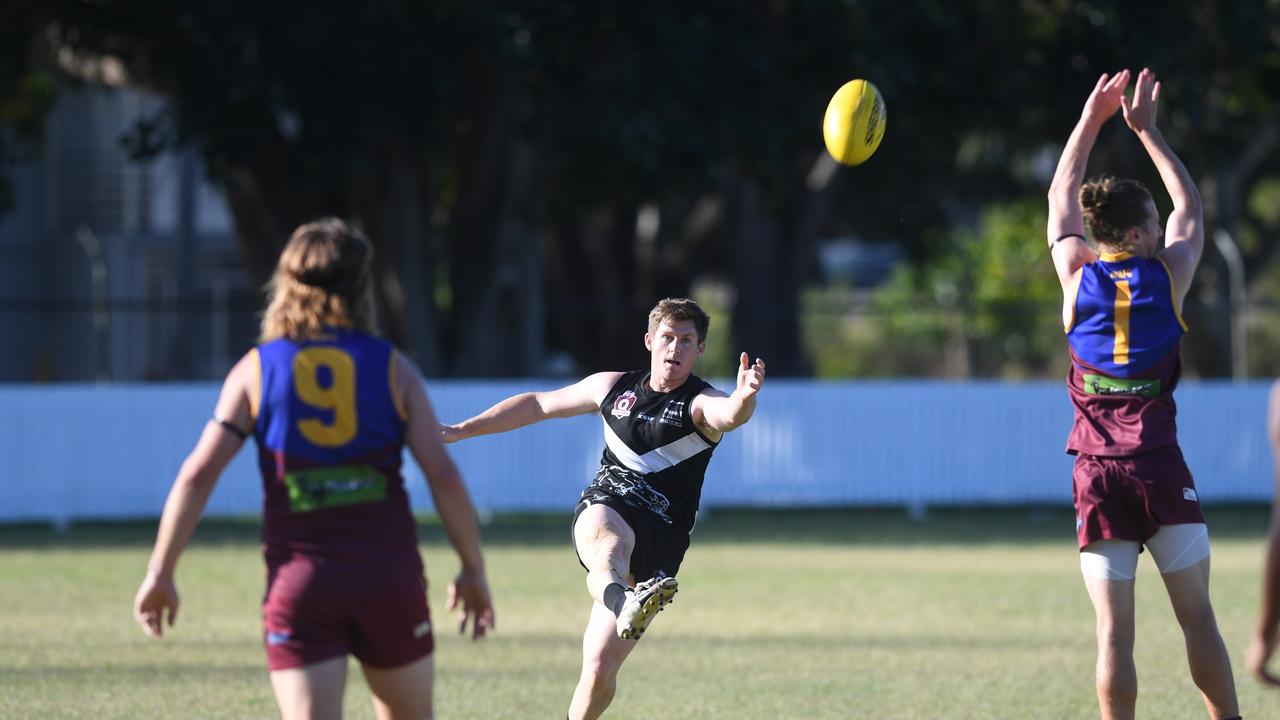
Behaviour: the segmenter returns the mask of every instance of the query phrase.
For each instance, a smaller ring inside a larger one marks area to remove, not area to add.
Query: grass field
[[[610,718],[1094,718],[1092,614],[1078,573],[1070,509],[936,510],[920,521],[889,510],[755,512],[715,510],[701,521],[683,571],[679,599],[655,624],[624,668]],[[263,577],[255,523],[206,522],[178,569],[183,605],[177,625],[162,642],[144,637],[129,613],[154,532],[153,524],[80,524],[62,535],[41,526],[0,526],[0,718],[267,718],[275,714],[260,643],[259,606]],[[436,525],[424,521],[423,540],[437,629],[437,711],[440,718],[562,718],[578,672],[580,633],[589,608],[581,573],[567,544],[566,516],[499,517],[485,529],[490,576],[498,611],[498,632],[478,645],[456,637],[443,613],[443,587],[457,567]],[[1242,655],[1257,610],[1266,508],[1209,508],[1214,547],[1213,597],[1233,660],[1245,718],[1280,718],[1280,692],[1267,692],[1241,673]],[[1143,559],[1138,582],[1139,718],[1204,718],[1205,714],[1186,670],[1181,638],[1153,564]],[[347,718],[372,717],[361,675],[353,665],[346,701]]]

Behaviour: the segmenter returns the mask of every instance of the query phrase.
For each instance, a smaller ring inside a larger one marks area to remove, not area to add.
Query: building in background
[[[230,214],[220,192],[210,184],[195,150],[142,162],[131,161],[121,139],[133,123],[159,109],[157,98],[134,90],[66,88],[48,118],[42,145],[31,164],[5,170],[14,181],[17,206],[0,217],[0,331],[6,339],[6,352],[0,354],[0,382],[132,381],[221,377],[254,339],[260,294],[248,285],[235,242]]]

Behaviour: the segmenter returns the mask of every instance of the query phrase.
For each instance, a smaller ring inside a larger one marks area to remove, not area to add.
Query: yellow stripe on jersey
[[[1080,287],[1083,277],[1083,267],[1077,269],[1073,274],[1065,293],[1064,314],[1063,318],[1064,326],[1064,332],[1070,333],[1075,323],[1076,315],[1076,305]]]
[[[1126,280],[1116,282],[1116,292],[1114,304],[1114,341],[1113,360],[1116,365],[1124,365],[1129,363],[1130,337],[1130,316],[1131,294],[1130,283]]]
[[[1156,258],[1164,268],[1169,278],[1172,304],[1176,317],[1181,328],[1185,333],[1189,329],[1182,315],[1176,283],[1174,279],[1172,271],[1163,258]]]
[[[250,406],[250,416],[256,424],[261,402],[262,388],[262,375],[261,358],[257,347],[253,347],[248,353],[253,369],[247,392]]]
[[[410,418],[408,412],[398,388],[397,376],[398,362],[398,351],[392,350],[390,357],[388,368],[388,383],[393,403],[398,414],[403,421],[408,422]]]

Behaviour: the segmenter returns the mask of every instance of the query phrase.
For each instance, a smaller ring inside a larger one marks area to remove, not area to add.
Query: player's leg
[[[594,719],[600,717],[611,702],[616,691],[618,672],[623,662],[637,644],[633,641],[620,639],[616,630],[616,618],[613,612],[596,601],[592,607],[587,627],[583,639],[583,664],[580,678],[574,693],[568,713],[570,720]]]
[[[1134,581],[1137,565],[1138,543],[1124,540],[1098,540],[1084,547],[1080,553],[1081,567],[1088,593],[1095,611],[1097,644],[1096,686],[1102,720],[1133,720],[1137,693],[1137,676],[1133,658],[1135,627]]]
[[[591,504],[578,514],[573,527],[574,544],[580,560],[587,570],[586,584],[588,592],[594,601],[612,610],[615,616],[619,611],[625,592],[634,581],[630,576],[630,558],[636,542],[635,533],[617,510],[602,504]]]
[[[372,695],[376,715],[379,720],[429,720],[433,717],[433,692],[434,672],[433,655],[428,655],[408,664],[394,668],[376,668],[366,665],[361,666]]]
[[[435,647],[429,608],[427,603],[425,578],[421,574],[421,565],[415,562],[398,571],[371,575],[361,580],[369,589],[349,603],[346,626],[350,631],[351,652],[359,662],[370,690],[376,715],[381,720],[431,718],[432,711],[434,671],[433,652]]]
[[[626,601],[630,586],[634,581],[629,572],[630,559],[635,543],[635,533],[618,511],[603,504],[591,504],[578,513],[573,526],[574,545],[581,562],[587,570],[587,588],[593,602],[583,641],[583,662],[580,678],[571,701],[569,718],[596,718],[607,708],[615,693],[617,673],[635,643],[621,640],[617,635],[617,617]]]
[[[263,610],[264,637],[271,683],[282,717],[286,720],[340,718],[347,673],[348,655],[351,649],[345,629],[330,619],[341,615],[343,604],[329,592],[332,577],[306,562],[289,562],[269,569],[269,584]]]
[[[630,571],[630,563],[638,541],[636,531],[616,509],[602,504],[591,504],[578,512],[573,526],[575,547],[582,563],[588,571],[587,581],[588,591],[593,600],[610,610],[616,619],[617,632],[625,639],[634,640],[639,638],[659,611],[671,602],[678,588],[676,578],[660,575],[635,585],[636,579]]]
[[[299,668],[270,671],[270,678],[275,697],[283,720],[337,720],[341,717],[347,670],[347,657],[343,655]]]
[[[1212,718],[1232,718],[1239,713],[1229,656],[1218,629],[1209,594],[1210,561],[1207,528],[1203,523],[1163,526],[1146,544],[1160,569],[1177,619],[1183,631],[1191,674],[1203,697]]]

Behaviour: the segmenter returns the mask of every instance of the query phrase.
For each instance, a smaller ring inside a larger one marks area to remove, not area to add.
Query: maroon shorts
[[[304,560],[294,560],[269,570],[268,587],[263,606],[264,639],[270,671],[297,668],[349,654],[355,656],[362,664],[381,669],[406,665],[432,653],[434,645],[426,594],[426,581],[420,572],[373,570],[348,564],[319,564]]]
[[[1205,522],[1192,476],[1177,445],[1170,444],[1140,455],[1117,457],[1109,457],[1078,454],[1073,470],[1073,494],[1079,548],[1097,540],[1116,539],[1145,542],[1164,525]]]

